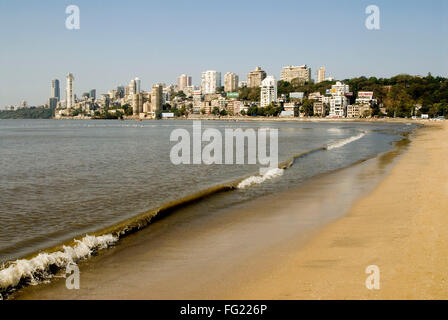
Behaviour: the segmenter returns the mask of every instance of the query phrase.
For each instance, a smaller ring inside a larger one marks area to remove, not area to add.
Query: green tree
[[[313,116],[314,114],[314,105],[313,101],[308,99],[304,99],[301,108],[301,113],[302,111],[305,115],[306,116]]]

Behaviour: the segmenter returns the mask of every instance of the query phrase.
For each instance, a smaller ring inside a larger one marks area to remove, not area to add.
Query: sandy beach
[[[47,284],[28,287],[13,296],[19,299],[445,299],[448,295],[445,273],[448,265],[448,249],[445,231],[448,219],[445,213],[448,206],[448,168],[444,165],[448,154],[448,125],[439,121],[416,131],[404,154],[394,151],[353,166],[311,179],[301,187],[246,203],[212,215],[198,216],[198,206],[207,206],[207,201],[202,202],[154,223],[151,227],[123,239],[119,245],[81,264],[81,290],[66,290],[65,279],[60,278]],[[380,270],[380,290],[367,290],[365,267],[376,264]]]
[[[261,279],[253,286],[239,292],[235,297],[242,298],[293,299],[444,299],[448,298],[447,272],[448,268],[448,237],[445,232],[448,225],[448,168],[445,163],[448,156],[448,125],[444,123],[425,128],[417,132],[412,141],[408,151],[393,168],[389,176],[380,183],[373,192],[356,203],[347,216],[327,226],[306,245],[289,256],[279,265],[283,266]],[[370,265],[377,265],[380,269],[380,290],[367,290],[365,284],[366,277],[365,268]]]

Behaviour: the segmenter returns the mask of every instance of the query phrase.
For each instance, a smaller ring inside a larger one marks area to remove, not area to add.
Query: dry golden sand
[[[280,299],[448,299],[448,164],[448,125],[444,123],[436,123],[417,132],[413,138],[408,151],[396,164],[389,175],[379,184],[371,194],[361,199],[353,206],[348,215],[330,224],[314,237],[302,248],[290,254],[276,269],[243,290],[236,292],[233,298]],[[365,283],[367,276],[365,270],[368,265],[377,265],[380,269],[380,290],[367,290]]]

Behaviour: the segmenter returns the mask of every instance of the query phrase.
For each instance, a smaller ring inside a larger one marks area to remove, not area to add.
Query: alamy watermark
[[[65,25],[68,30],[79,30],[80,28],[80,10],[78,6],[74,5],[70,5],[66,7],[65,13],[68,14],[65,21]]]
[[[171,142],[179,142],[171,148],[170,155],[171,162],[176,165],[183,164],[224,164],[228,165],[235,164],[258,164],[265,167],[260,167],[260,174],[266,173],[269,169],[278,168],[278,129],[261,128],[256,131],[250,128],[243,130],[239,128],[235,129],[226,128],[224,131],[224,140],[220,130],[213,128],[208,128],[203,131],[201,121],[193,121],[192,132],[192,138],[189,131],[185,129],[176,129],[171,132],[170,139]],[[267,138],[269,132],[269,155],[267,152]],[[209,143],[202,147],[202,142]],[[245,162],[245,155],[247,152],[247,162]],[[224,146],[224,158],[223,155],[223,144]]]
[[[368,15],[365,21],[365,27],[369,30],[380,30],[380,10],[378,6],[374,5],[370,5],[366,7],[365,12]]]
[[[66,267],[65,276],[66,274],[66,288],[69,290],[79,290],[80,288],[80,271],[78,266],[74,263],[69,263]]]
[[[378,266],[374,265],[370,265],[366,267],[365,273],[370,275],[366,278],[365,284],[367,289],[372,290],[380,290],[380,270]]]

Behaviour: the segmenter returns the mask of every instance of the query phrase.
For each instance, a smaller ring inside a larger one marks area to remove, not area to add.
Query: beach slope
[[[252,286],[239,293],[237,298],[290,299],[448,299],[448,233],[448,125],[444,123],[436,123],[417,132],[413,138],[408,151],[397,163],[386,178],[378,185],[372,193],[356,202],[348,215],[325,227],[302,248],[290,254],[275,271],[260,279]],[[366,286],[367,273],[366,268],[372,265],[379,266],[379,290],[369,290]]]

